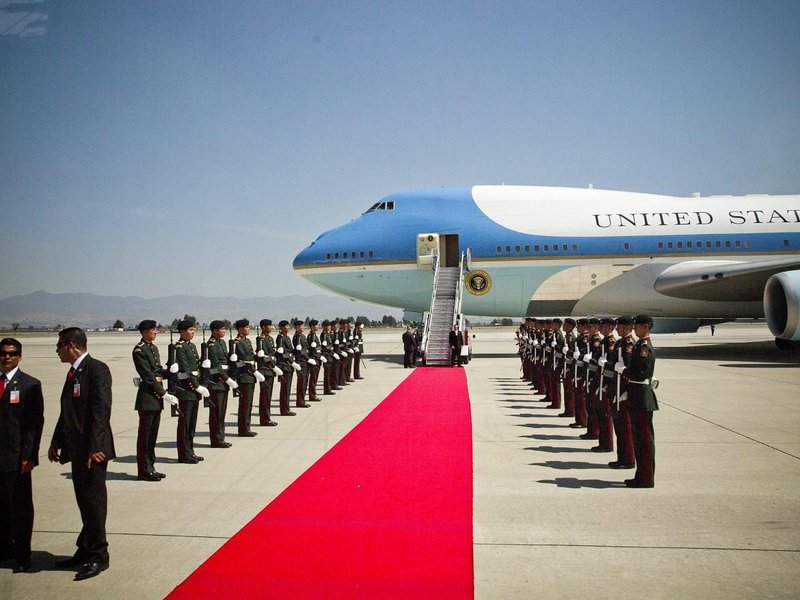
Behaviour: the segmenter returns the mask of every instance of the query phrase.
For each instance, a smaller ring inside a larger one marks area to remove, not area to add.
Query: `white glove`
[[[291,364],[292,368],[296,371],[300,371],[302,368],[298,363],[293,361]]]
[[[348,353],[351,355],[354,355],[354,351],[352,349],[348,349]]]
[[[540,345],[538,340],[534,340],[533,346],[534,345],[535,347],[539,347],[539,345]]]
[[[574,360],[579,360],[580,356],[580,354],[579,350],[575,350],[572,355]]]
[[[316,360],[312,359],[308,359],[308,363],[314,366],[318,365],[317,364]]]
[[[316,342],[312,342],[310,345],[311,348],[315,348],[317,347],[317,343]]]
[[[592,356],[591,353],[586,353],[583,357],[583,362],[590,363],[591,361]]]
[[[328,362],[326,358],[324,356],[320,358],[320,359],[323,364]]]
[[[169,393],[165,393],[162,397],[165,401],[174,406],[178,406],[178,398],[175,396]]]
[[[557,344],[555,340],[553,341],[552,341],[550,345],[551,345],[552,348],[555,348]]]
[[[617,373],[621,374],[624,372],[625,368],[624,362],[618,360],[615,364],[614,369]]]
[[[170,365],[169,370],[170,373],[174,374],[179,372],[179,367],[177,363],[172,363],[174,364]]]
[[[600,357],[602,358],[598,359],[598,365],[601,367],[599,368],[604,368],[607,363],[607,359],[604,357]]]
[[[211,367],[211,363],[209,359],[206,359],[202,361],[201,366],[202,368],[207,369]]]
[[[279,354],[283,354],[285,353],[285,349],[282,347],[280,347],[275,351]]]
[[[277,366],[272,368],[273,371],[278,377],[283,376],[283,371],[279,368]]]
[[[259,358],[263,358],[265,355],[264,351],[263,350],[259,350],[257,354],[257,355]]]
[[[327,341],[323,341],[322,344],[323,347],[327,347],[328,343],[327,345]]]
[[[197,392],[204,398],[206,398],[210,396],[210,392],[209,391],[205,386],[201,385],[194,390]]]
[[[232,389],[238,389],[239,385],[236,381],[229,377],[226,381],[227,385]]]
[[[356,347],[355,349],[354,347],[354,352],[357,353],[361,352],[360,351],[360,349]]]
[[[238,357],[236,353],[234,353],[230,355],[229,360],[232,362],[238,362]]]
[[[259,383],[264,382],[266,378],[265,377],[261,372],[255,370],[254,375],[254,376]]]
[[[302,345],[298,344],[295,347],[296,350],[301,351],[302,349]]]
[[[340,342],[338,341],[340,340],[336,340],[335,339],[334,344],[338,346]]]
[[[562,353],[566,356],[568,353],[568,346],[565,345],[562,349]]]
[[[338,354],[337,353],[333,353],[333,356],[335,360],[339,360],[340,358]]]

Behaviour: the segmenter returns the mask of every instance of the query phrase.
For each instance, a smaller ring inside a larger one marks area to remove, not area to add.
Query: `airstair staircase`
[[[424,360],[426,365],[442,366],[451,364],[451,352],[449,342],[449,335],[455,323],[463,327],[461,310],[465,264],[464,255],[462,254],[459,267],[449,267],[441,266],[435,256],[433,263],[434,271],[434,280],[430,310],[426,314],[422,345]]]

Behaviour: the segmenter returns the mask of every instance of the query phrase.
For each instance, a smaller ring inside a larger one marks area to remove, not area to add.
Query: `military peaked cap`
[[[143,332],[154,328],[157,326],[156,321],[152,320],[142,320],[138,326],[138,331]]]

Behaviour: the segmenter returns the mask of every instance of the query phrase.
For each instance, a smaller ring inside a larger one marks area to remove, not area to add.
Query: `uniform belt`
[[[255,361],[242,361],[243,363],[251,365],[255,365]]]
[[[191,374],[196,377],[200,374],[199,373],[198,371],[191,371]]]
[[[642,385],[650,385],[650,379],[646,379],[642,381],[639,381],[629,380],[628,383]]]
[[[219,365],[219,368],[223,370],[228,370],[228,365]]]

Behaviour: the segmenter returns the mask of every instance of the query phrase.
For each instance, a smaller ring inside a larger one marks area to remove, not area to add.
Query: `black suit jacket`
[[[116,457],[110,421],[112,398],[111,391],[112,377],[106,364],[87,355],[81,363],[72,380],[65,383],[61,396],[61,412],[53,436],[52,445],[60,448],[60,460],[62,464],[73,460],[86,461],[90,452],[104,452],[108,461]],[[81,384],[79,396],[73,397],[75,383]]]
[[[451,331],[449,335],[449,345],[454,348],[460,350],[463,344],[463,333],[460,331]]]
[[[7,382],[6,388],[0,399],[0,472],[19,471],[21,460],[31,461],[38,465],[38,455],[44,420],[44,405],[41,384],[39,380],[18,370],[12,380]],[[19,392],[19,403],[11,403],[12,391]]]

